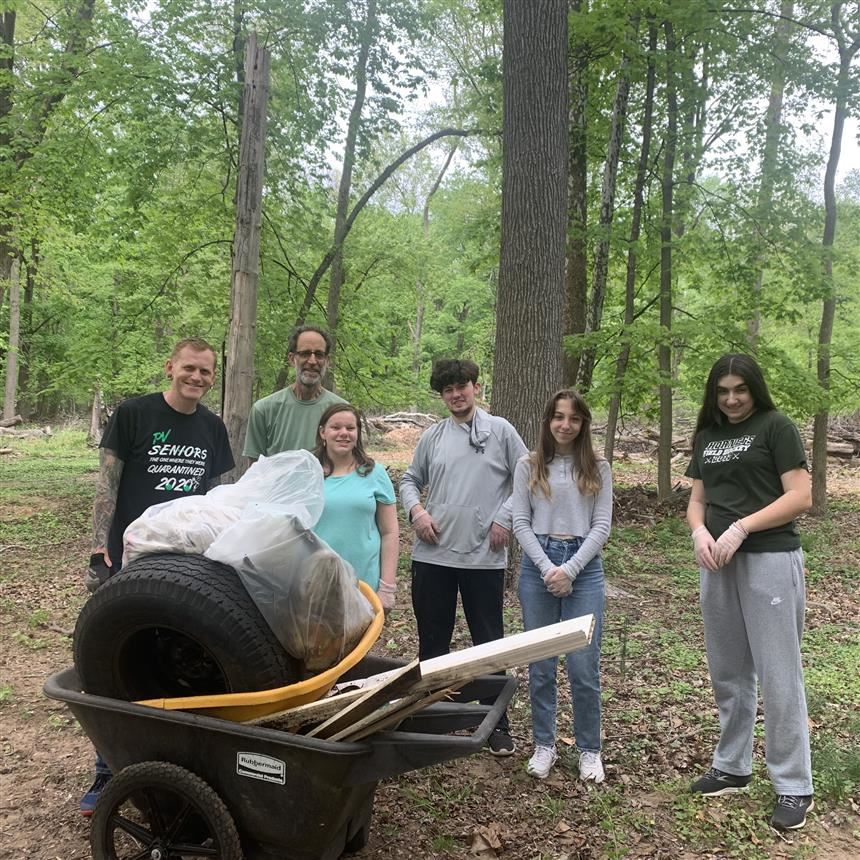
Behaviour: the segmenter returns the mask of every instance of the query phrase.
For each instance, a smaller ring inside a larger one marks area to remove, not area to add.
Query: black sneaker
[[[515,752],[515,745],[508,731],[497,726],[490,735],[487,742],[490,751],[492,755],[500,757],[510,756]]]
[[[802,828],[806,822],[806,813],[814,809],[814,801],[812,795],[801,796],[779,795],[771,819],[771,826],[779,830],[794,830]]]
[[[751,775],[739,776],[724,772],[712,766],[706,773],[690,785],[690,792],[707,796],[719,796],[731,793],[746,791],[751,779]]]

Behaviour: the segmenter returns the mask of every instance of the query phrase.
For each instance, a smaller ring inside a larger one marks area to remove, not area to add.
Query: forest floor
[[[767,826],[773,799],[763,762],[761,713],[757,730],[755,770],[750,794],[707,801],[688,795],[687,784],[708,766],[718,727],[704,657],[695,572],[683,515],[685,501],[684,462],[676,462],[677,498],[658,505],[653,488],[657,470],[648,452],[619,452],[615,465],[616,518],[605,556],[608,590],[602,661],[606,780],[601,786],[584,787],[577,779],[565,683],[560,684],[560,762],[545,782],[534,781],[524,770],[531,748],[526,666],[513,670],[520,683],[510,713],[517,754],[501,760],[484,753],[382,782],[378,787],[371,838],[358,858],[497,858],[559,860],[602,858],[855,858],[860,856],[860,608],[860,462],[834,462],[829,469],[830,514],[821,520],[804,517],[801,526],[807,559],[807,625],[804,648],[817,805],[803,831],[781,836]],[[92,747],[63,704],[46,699],[40,690],[48,675],[72,663],[70,633],[85,596],[81,578],[89,551],[90,516],[97,460],[80,432],[67,430],[47,439],[12,441],[13,452],[0,458],[0,784],[0,859],[5,860],[70,860],[89,857],[88,823],[78,815],[78,799],[91,778]],[[416,652],[415,626],[409,603],[408,546],[404,539],[397,602],[375,651],[407,659]],[[414,440],[408,434],[375,452],[395,475],[408,463]],[[509,633],[522,629],[515,590],[507,590],[506,626]],[[454,648],[470,645],[463,620],[458,620]]]

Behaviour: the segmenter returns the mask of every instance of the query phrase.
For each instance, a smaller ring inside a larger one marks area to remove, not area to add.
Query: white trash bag
[[[315,525],[321,515],[324,505],[322,469],[317,459],[308,451],[287,451],[268,457],[262,457],[234,484],[217,486],[203,496],[185,496],[152,506],[128,526],[124,534],[123,566],[141,555],[162,552],[203,554],[217,537],[249,511],[266,509],[296,518],[306,529]]]

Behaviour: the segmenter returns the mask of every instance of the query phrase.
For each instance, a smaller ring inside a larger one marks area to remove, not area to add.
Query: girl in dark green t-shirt
[[[783,831],[801,828],[814,804],[805,695],[800,649],[805,606],[803,555],[794,520],[811,506],[810,481],[802,442],[794,424],[776,410],[759,367],[750,356],[733,354],[721,357],[710,370],[696,428],[693,455],[686,474],[694,480],[687,513],[700,575],[700,595],[709,668],[722,729],[710,769],[690,786],[693,792],[712,797],[746,789],[751,779],[753,735],[757,706],[757,682],[761,686],[765,719],[766,763],[777,798],[770,824]]]

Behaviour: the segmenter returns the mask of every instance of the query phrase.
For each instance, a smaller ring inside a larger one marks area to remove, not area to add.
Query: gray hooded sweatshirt
[[[422,434],[409,467],[402,477],[399,485],[401,502],[407,514],[420,500],[421,491],[428,490],[424,506],[440,529],[439,544],[430,544],[416,539],[413,547],[412,560],[449,567],[484,569],[502,569],[507,563],[507,548],[492,550],[489,545],[489,532],[493,521],[510,530],[512,526],[511,502],[512,482],[517,462],[528,450],[514,427],[504,419],[476,409],[471,423],[458,424],[450,417],[430,427]]]

